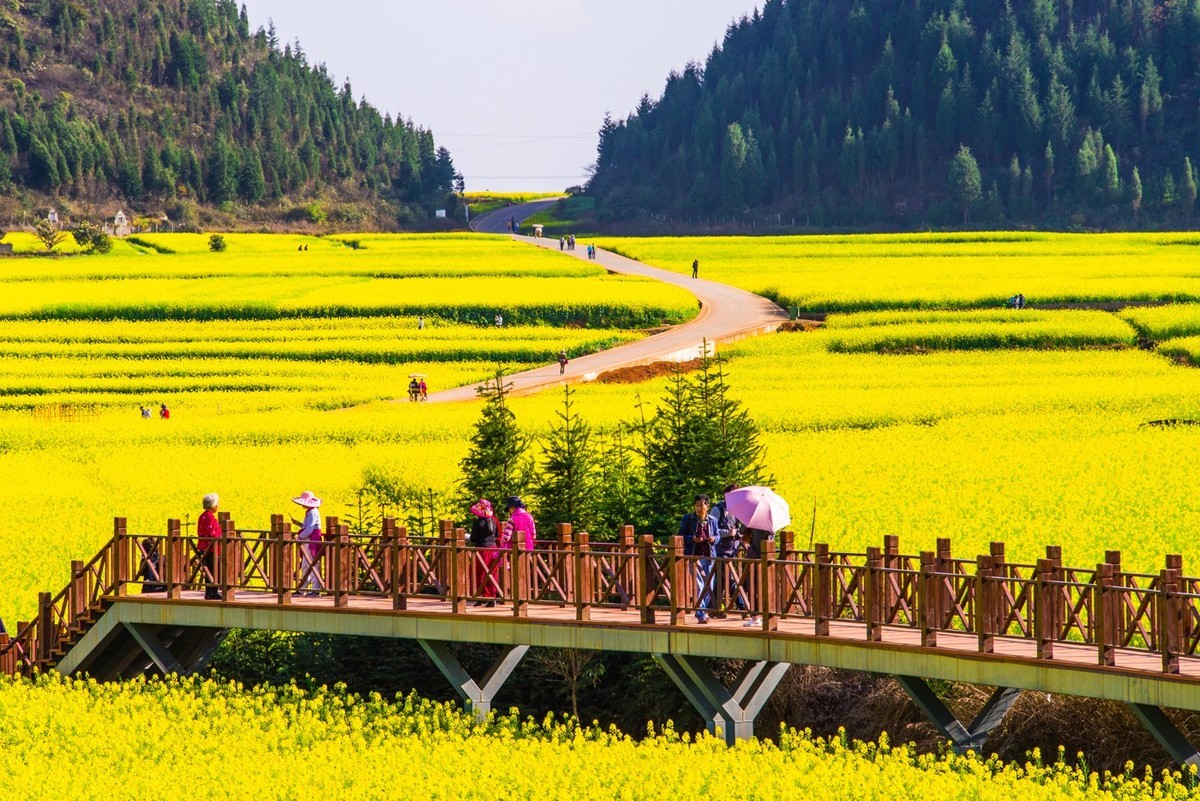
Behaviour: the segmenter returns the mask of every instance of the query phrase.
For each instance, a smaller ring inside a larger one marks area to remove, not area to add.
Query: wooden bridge
[[[414,537],[388,519],[377,536],[354,536],[335,518],[326,519],[327,539],[315,561],[304,558],[286,517],[274,515],[269,530],[240,529],[224,515],[214,572],[197,557],[197,539],[171,519],[163,535],[131,535],[117,518],[112,538],[90,562],[72,562],[70,584],[56,595],[41,593],[36,620],[19,623],[11,638],[0,634],[0,669],[11,675],[53,669],[112,681],[144,674],[190,673],[203,668],[229,629],[240,628],[415,639],[469,705],[485,715],[497,691],[531,645],[651,653],[709,724],[729,741],[751,736],[755,717],[792,663],[893,675],[957,751],[980,747],[1023,689],[1125,702],[1178,763],[1200,764],[1200,756],[1162,709],[1200,710],[1200,578],[1184,576],[1180,557],[1171,555],[1158,573],[1130,573],[1115,550],[1093,568],[1067,567],[1055,545],[1033,564],[1010,563],[1000,542],[972,560],[952,557],[948,539],[920,555],[903,555],[894,536],[864,553],[836,553],[824,545],[799,550],[788,532],[765,544],[761,558],[701,559],[685,555],[679,537],[660,542],[626,528],[616,542],[595,542],[560,525],[556,538],[499,552],[470,548],[463,530],[443,522],[439,537]],[[930,678],[996,687],[991,699],[969,725],[956,720],[926,682]],[[450,641],[503,645],[496,664],[480,679],[468,675],[447,645]],[[711,576],[715,601],[729,616],[697,625],[698,571]],[[705,657],[745,660],[746,666],[731,688],[716,680]],[[206,584],[220,590],[221,600],[204,600]],[[761,625],[746,628],[747,614],[761,615]]]

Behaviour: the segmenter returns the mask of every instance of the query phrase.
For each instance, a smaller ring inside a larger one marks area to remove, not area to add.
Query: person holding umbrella
[[[763,543],[774,538],[774,533],[791,524],[790,509],[786,501],[768,487],[750,486],[726,492],[724,500],[726,509],[742,523],[744,540],[747,547],[746,557],[750,560],[761,559]],[[742,624],[746,627],[761,626],[763,610],[754,571],[747,571],[746,594],[752,611],[750,617]]]
[[[683,539],[685,556],[701,557],[695,562],[696,600],[696,623],[707,624],[709,611],[712,606],[712,583],[713,561],[717,544],[720,539],[719,522],[710,510],[709,496],[705,494],[696,494],[692,511],[682,517],[678,533]]]

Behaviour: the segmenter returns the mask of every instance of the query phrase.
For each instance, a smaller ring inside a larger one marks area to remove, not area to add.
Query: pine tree
[[[485,403],[470,440],[471,444],[468,452],[459,463],[463,476],[459,483],[461,503],[468,505],[481,498],[486,498],[499,507],[507,496],[524,494],[530,486],[533,468],[529,452],[530,439],[519,427],[506,401],[513,385],[505,382],[503,373],[499,369],[478,391]]]
[[[533,495],[537,499],[536,510],[538,520],[545,524],[571,523],[579,530],[592,531],[596,520],[599,485],[597,481],[598,459],[590,426],[575,411],[573,397],[575,390],[568,386],[564,390],[563,407],[556,413],[557,421],[543,445],[540,471],[534,483]]]
[[[1143,199],[1143,188],[1138,169],[1135,165],[1133,169],[1131,179],[1131,207],[1136,225],[1140,212]]]
[[[1185,157],[1184,162],[1184,169],[1182,183],[1180,193],[1180,199],[1182,203],[1187,220],[1190,222],[1191,215],[1197,196],[1197,182],[1195,172],[1190,161],[1190,157]]]
[[[952,199],[962,212],[964,225],[968,224],[971,208],[982,198],[982,180],[978,165],[969,148],[962,144],[950,165],[949,183]]]

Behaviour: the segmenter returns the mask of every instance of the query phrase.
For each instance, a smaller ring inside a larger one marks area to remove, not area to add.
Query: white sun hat
[[[315,508],[320,507],[322,503],[321,499],[317,498],[311,491],[304,491],[300,496],[292,499],[294,503],[309,508]]]

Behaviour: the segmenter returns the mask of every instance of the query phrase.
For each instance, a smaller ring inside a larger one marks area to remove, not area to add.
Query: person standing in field
[[[151,411],[149,407],[145,406],[140,406],[140,412],[142,419],[148,420],[151,419]]]
[[[509,519],[504,523],[501,539],[501,547],[509,547],[511,542],[518,536],[523,537],[524,546],[526,550],[533,550],[535,546],[536,534],[536,527],[534,519],[528,511],[525,503],[517,496],[509,496],[505,504]]]
[[[699,263],[698,259],[694,259],[692,266],[692,278],[697,280],[698,276]]]
[[[217,554],[222,532],[217,516],[219,509],[219,494],[211,493],[204,496],[202,500],[203,511],[197,522],[197,549],[200,553],[205,583],[205,600],[220,600],[221,596],[217,584]]]
[[[684,556],[697,557],[694,571],[696,586],[696,623],[701,624],[708,624],[708,614],[712,606],[712,584],[713,558],[716,546],[720,539],[719,522],[710,510],[709,497],[705,494],[696,494],[692,511],[682,517],[678,533],[684,540]]]
[[[417,326],[418,330],[423,330],[425,326],[425,322],[422,314],[418,319],[418,323]]]
[[[428,388],[424,378],[419,379],[418,387],[419,397],[420,401],[427,401],[428,395]]]
[[[302,576],[304,578],[299,595],[316,596],[319,590],[324,589],[318,567],[318,562],[322,547],[322,533],[320,517],[318,510],[323,502],[310,491],[305,491],[291,500],[306,509],[303,521],[292,519],[292,523],[300,528],[295,537],[298,543],[302,562]]]
[[[410,402],[417,402],[420,392],[420,385],[416,377],[412,377],[408,387],[408,393]]]
[[[499,581],[498,572],[500,555],[498,549],[500,526],[490,502],[486,499],[481,499],[469,509],[474,518],[472,525],[469,543],[472,548],[482,549],[475,560],[475,593],[488,600],[477,600],[471,605],[494,607],[499,596]]]
[[[560,375],[565,374],[565,369],[568,363],[568,358],[565,350],[560,350],[557,359],[560,369]]]
[[[170,419],[170,411],[165,403],[160,405],[160,410],[159,415],[161,419],[166,420]]]

